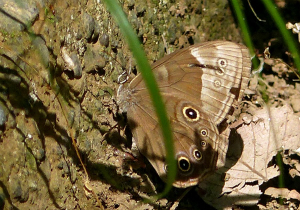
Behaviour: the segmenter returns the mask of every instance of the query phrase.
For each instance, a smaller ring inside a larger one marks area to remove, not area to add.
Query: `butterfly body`
[[[164,57],[152,65],[153,72],[157,81],[168,115],[173,133],[175,154],[178,164],[178,168],[176,180],[172,185],[183,188],[195,185],[218,168],[224,166],[228,143],[229,129],[224,122],[233,105],[234,101],[239,101],[248,82],[251,65],[251,60],[247,48],[235,43],[223,41],[213,41],[184,48]],[[128,122],[139,150],[149,161],[163,180],[167,178],[167,168],[165,160],[166,150],[157,117],[149,93],[140,74],[118,94],[121,109],[127,111]]]

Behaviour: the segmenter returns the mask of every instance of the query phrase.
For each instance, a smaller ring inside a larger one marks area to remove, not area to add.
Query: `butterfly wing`
[[[157,76],[159,87],[171,85],[176,90],[174,94],[183,94],[185,96],[189,94],[193,94],[196,100],[201,101],[203,110],[207,112],[215,124],[220,124],[224,119],[230,110],[234,100],[238,101],[242,98],[244,90],[247,86],[249,80],[251,65],[251,60],[248,49],[244,46],[239,44],[227,41],[212,41],[199,44],[177,51],[165,57],[152,65],[154,71],[161,66],[166,66],[170,63],[176,62],[175,68],[168,68],[168,76],[171,78],[162,80]],[[176,72],[180,69],[187,72],[191,69],[192,66],[199,69],[199,76],[191,75],[190,77],[186,76],[184,80],[180,80]],[[196,89],[199,91],[193,91],[192,86]],[[200,84],[202,89],[198,89]]]
[[[178,163],[179,170],[174,186],[185,187],[194,185],[217,167],[224,165],[228,142],[229,128],[219,126],[230,110],[234,101],[240,100],[248,81],[250,69],[250,57],[247,49],[243,46],[230,42],[216,41],[197,45],[177,51],[161,59],[152,66],[156,78],[167,109],[171,124],[174,137],[175,152]],[[123,92],[122,100],[127,112],[128,120],[138,147],[140,151],[150,162],[163,180],[166,175],[165,157],[166,153],[158,121],[150,97],[140,74],[138,75]],[[193,119],[188,119],[193,116],[197,117]],[[185,166],[190,170],[184,170]],[[203,143],[206,147],[201,146]]]
[[[175,152],[178,168],[176,180],[173,185],[181,188],[195,185],[216,169],[216,164],[218,152],[218,142],[220,142],[217,127],[210,121],[208,116],[201,110],[199,105],[195,104],[188,100],[171,96],[167,97],[163,94],[165,104],[172,128]],[[143,95],[142,101],[129,109],[127,114],[128,121],[140,152],[147,158],[162,179],[166,181],[167,175],[166,154],[166,150],[161,132],[153,106],[148,106],[151,102],[149,95]]]

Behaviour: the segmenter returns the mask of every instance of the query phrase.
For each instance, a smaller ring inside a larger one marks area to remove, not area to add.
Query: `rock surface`
[[[87,0],[46,1],[42,0],[0,0],[0,159],[0,209],[158,209],[168,209],[184,192],[174,188],[166,198],[151,204],[142,203],[143,199],[163,190],[164,185],[147,162],[145,168],[131,157],[130,153],[131,141],[129,132],[115,102],[115,96],[119,85],[118,76],[126,70],[136,71],[135,62],[119,29],[101,1]],[[183,0],[165,1],[126,0],[121,2],[123,8],[140,39],[150,62],[156,61],[168,52],[203,41],[220,39],[241,42],[241,36],[233,18],[227,1],[220,0],[212,1]],[[269,86],[258,86],[261,92],[266,92],[273,102],[283,95],[286,101],[293,96],[292,106],[297,113],[299,109],[297,105],[299,90],[286,83],[286,79],[282,77],[263,75]],[[194,189],[180,203],[178,209],[214,209],[201,201]],[[73,63],[70,68],[63,57],[62,48],[66,49],[66,53]],[[257,94],[251,97],[256,98],[261,99],[261,95]],[[280,76],[288,75],[280,69]],[[83,165],[88,169],[86,175]],[[82,158],[81,164],[77,154]]]

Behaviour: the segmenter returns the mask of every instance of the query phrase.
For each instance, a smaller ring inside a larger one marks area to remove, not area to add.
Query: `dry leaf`
[[[295,190],[289,190],[286,188],[279,188],[269,187],[265,192],[265,194],[275,198],[280,198],[278,197],[284,198],[288,200],[293,199],[299,200],[300,202],[300,194]]]
[[[206,202],[218,209],[222,209],[231,208],[233,204],[238,205],[256,205],[262,192],[258,189],[261,184],[279,175],[279,170],[278,166],[273,164],[272,160],[278,151],[286,150],[290,150],[290,154],[300,149],[300,121],[298,116],[294,115],[292,108],[287,105],[278,108],[274,107],[269,108],[265,106],[263,109],[257,110],[253,117],[258,118],[260,120],[248,124],[244,124],[237,129],[237,133],[231,132],[229,149],[227,153],[225,168],[221,168],[204,183],[200,183],[199,186],[205,193],[202,197]]]

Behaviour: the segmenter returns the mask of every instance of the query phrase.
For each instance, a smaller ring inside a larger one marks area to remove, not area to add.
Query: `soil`
[[[0,164],[0,209],[155,209],[170,209],[185,190],[175,188],[164,198],[152,203],[147,203],[143,200],[163,190],[165,186],[147,160],[138,160],[131,155],[131,136],[124,115],[118,113],[116,94],[119,86],[118,77],[125,71],[131,70],[130,78],[134,77],[137,71],[134,60],[118,27],[101,1],[84,0],[46,1],[32,1],[39,14],[29,25],[25,25],[23,29],[1,30],[0,35]],[[192,0],[160,1],[124,0],[122,6],[145,49],[150,63],[177,49],[208,40],[228,40],[242,43],[242,39],[230,7],[227,1],[200,1]],[[269,16],[260,17],[268,19],[266,25],[256,20],[248,7],[245,14],[251,18],[251,30],[258,57],[262,55],[266,46],[270,46],[271,56],[282,60],[269,59],[261,75],[260,84],[254,76],[246,100],[252,103],[268,98],[268,103],[280,106],[282,102],[291,106],[295,114],[299,116],[300,110],[299,83],[295,82],[296,74],[291,70],[293,65],[291,57],[286,54],[287,51]],[[281,205],[279,196],[261,195],[260,209],[281,209],[285,206],[295,209],[299,208],[299,199],[294,197]],[[180,202],[177,209],[214,209],[199,198],[199,189],[194,188]],[[283,1],[278,3],[279,10],[294,11],[297,5],[291,5]],[[258,209],[257,204],[250,207],[233,205],[232,209]],[[299,191],[290,181],[285,187]],[[254,9],[259,12],[261,5],[254,4]],[[291,22],[295,18],[292,12],[288,13]]]

